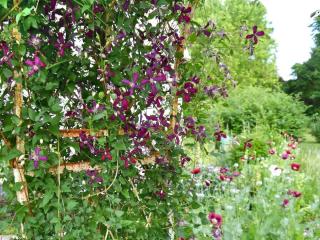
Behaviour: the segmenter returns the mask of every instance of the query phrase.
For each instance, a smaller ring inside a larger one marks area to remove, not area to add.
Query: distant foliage
[[[280,132],[284,131],[296,135],[301,134],[300,130],[307,126],[308,119],[304,113],[306,109],[303,103],[296,100],[298,99],[281,92],[268,90],[257,87],[251,87],[243,89],[235,89],[225,101],[217,104],[213,111],[214,117],[222,122],[228,128],[235,133],[241,133],[245,126],[252,128],[256,127],[258,125],[264,125],[269,127],[276,131]]]
[[[296,79],[291,81],[283,82],[283,88],[287,93],[292,94],[300,94],[301,98],[306,104],[310,106],[307,113],[311,115],[318,111],[320,104],[320,20],[313,23],[313,29],[315,33],[314,37],[316,46],[312,51],[310,59],[302,64],[295,64],[292,68]]]

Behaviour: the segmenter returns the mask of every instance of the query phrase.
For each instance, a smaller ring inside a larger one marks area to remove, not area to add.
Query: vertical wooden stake
[[[24,169],[22,164],[20,163],[18,158],[17,158],[13,160],[13,171],[15,183],[22,183],[22,187],[20,191],[17,191],[17,199],[19,203],[23,204],[23,203],[28,201],[28,191],[26,183]],[[22,121],[21,118],[22,106],[23,102],[22,87],[22,83],[17,83],[17,84],[15,88],[14,105],[15,103],[14,110],[16,115],[20,120],[18,128],[20,126]],[[24,146],[24,141],[21,137],[17,136],[16,139],[16,147],[20,152],[24,154],[25,151]],[[15,72],[17,76],[19,74]]]

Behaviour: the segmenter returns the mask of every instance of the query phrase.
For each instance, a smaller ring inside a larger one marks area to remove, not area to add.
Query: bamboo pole
[[[23,203],[28,201],[28,192],[27,185],[25,177],[25,173],[23,165],[20,163],[19,158],[17,158],[13,160],[13,171],[14,179],[15,183],[22,183],[22,187],[21,190],[17,191],[17,199],[19,203],[23,204]],[[17,83],[15,89],[14,103],[14,107],[15,115],[20,119],[18,127],[22,124],[21,116],[23,102],[22,87],[22,83]],[[25,150],[24,145],[24,141],[20,136],[16,136],[16,146],[17,150],[24,154]]]

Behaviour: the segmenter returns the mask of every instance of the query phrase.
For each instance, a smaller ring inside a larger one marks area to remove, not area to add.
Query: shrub
[[[311,128],[311,131],[312,135],[316,138],[317,142],[320,142],[320,115],[317,113],[312,116],[311,126],[310,124]]]
[[[295,135],[299,135],[301,130],[307,126],[308,120],[307,116],[304,113],[307,108],[304,104],[297,99],[282,92],[256,87],[249,87],[245,88],[238,88],[231,92],[229,97],[224,101],[217,104],[213,111],[214,117],[222,122],[223,124],[234,132],[240,134],[246,125],[250,128],[253,128],[258,125],[264,125],[279,132],[287,132]]]

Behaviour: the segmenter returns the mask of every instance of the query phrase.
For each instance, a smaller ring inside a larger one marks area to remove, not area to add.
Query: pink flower
[[[31,67],[31,69],[28,73],[28,76],[31,76],[38,72],[40,69],[41,68],[46,67],[46,64],[42,62],[40,58],[36,55],[35,56],[33,61],[29,59],[27,59],[25,63],[29,66]]]
[[[272,148],[273,149],[269,149],[269,151],[268,151],[270,155],[274,155],[276,152],[276,150]]]
[[[283,152],[281,156],[283,160],[284,160],[288,159],[289,155],[287,152]]]
[[[211,223],[217,227],[220,227],[222,224],[222,216],[216,213],[212,212],[210,214],[209,212],[208,218]]]
[[[292,196],[296,198],[300,197],[302,194],[302,193],[297,191],[291,190],[289,190],[287,194]]]
[[[190,172],[195,175],[200,173],[201,171],[201,169],[199,167],[194,169]]]
[[[292,163],[291,165],[291,169],[295,171],[299,171],[299,170],[301,166],[300,164],[296,163]]]
[[[288,199],[284,199],[282,205],[283,207],[287,207],[289,203],[289,200]]]

